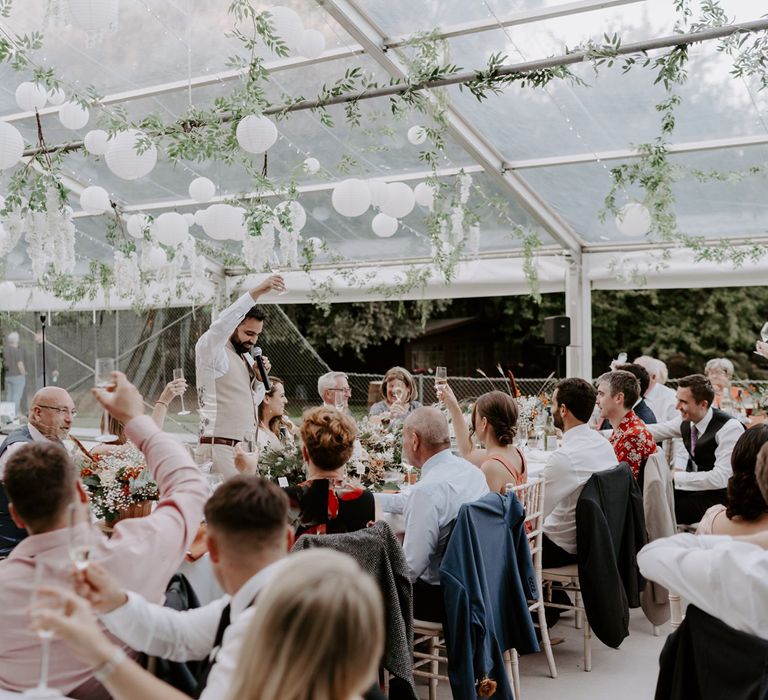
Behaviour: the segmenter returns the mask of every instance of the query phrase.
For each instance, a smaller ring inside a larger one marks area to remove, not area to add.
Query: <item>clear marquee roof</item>
[[[487,197],[506,200],[511,221],[539,231],[542,247],[539,260],[542,289],[564,288],[563,231],[577,252],[595,255],[595,285],[611,286],[610,261],[626,255],[642,265],[649,242],[620,234],[612,217],[600,222],[598,215],[611,185],[610,168],[631,161],[634,147],[659,136],[659,116],[654,107],[665,95],[651,68],[602,68],[598,76],[587,63],[570,67],[587,85],[553,81],[545,89],[511,86],[479,103],[467,90],[448,87],[452,112],[460,126],[449,134],[440,170],[447,178],[464,168]],[[567,48],[617,32],[624,44],[672,34],[679,18],[672,0],[343,0],[279,0],[325,37],[326,50],[319,59],[265,57],[271,70],[270,95],[316,95],[322,84],[332,82],[348,68],[359,66],[381,83],[392,78],[391,65],[412,50],[401,43],[416,33],[437,31],[448,41],[450,61],[465,69],[482,68],[492,54],[503,53],[511,64],[563,54]],[[15,0],[10,17],[0,19],[4,32],[20,34],[43,30],[44,46],[34,57],[71,85],[95,85],[108,108],[121,104],[137,121],[151,111],[171,120],[193,104],[202,108],[232,89],[237,76],[225,63],[239,45],[225,34],[233,27],[228,0],[119,0],[119,20],[114,33],[96,37],[67,20],[67,0]],[[336,126],[324,127],[318,115],[304,110],[278,122],[279,140],[269,152],[269,175],[278,179],[299,175],[299,200],[309,215],[302,237],[316,236],[360,267],[429,259],[431,249],[422,209],[417,206],[391,238],[379,239],[370,231],[374,210],[354,220],[336,214],[330,202],[333,183],[348,177],[402,179],[413,185],[430,174],[405,136],[411,126],[425,122],[419,112],[396,121],[389,118],[387,97],[362,102],[364,129],[346,126],[342,107],[330,107]],[[717,51],[717,41],[691,45],[687,82],[678,89],[682,97],[671,141],[674,165],[702,170],[745,171],[768,162],[768,90],[760,91],[757,79],[733,79],[731,58]],[[64,161],[76,214],[78,269],[86,270],[91,259],[111,261],[113,251],[106,239],[106,217],[79,213],[78,188],[96,184],[105,187],[126,212],[194,211],[200,206],[189,199],[188,184],[198,174],[212,178],[220,195],[233,196],[252,188],[244,169],[219,163],[169,163],[161,157],[151,174],[131,182],[112,175],[103,160],[72,153]],[[729,182],[683,179],[675,184],[677,223],[683,233],[717,239],[768,241],[768,207],[764,174]],[[456,294],[524,292],[520,241],[505,221],[473,195],[470,203],[482,209],[480,261],[460,266]],[[17,85],[31,76],[0,63],[0,119],[14,123],[30,145],[37,142],[34,116],[20,111],[13,96]],[[78,133],[64,129],[49,106],[40,112],[47,145],[66,143],[97,127],[94,118]],[[736,23],[758,19],[767,11],[763,0],[721,0],[721,5]],[[30,276],[24,241],[8,257],[7,278],[22,283]],[[676,259],[682,279],[690,283],[690,253],[675,254],[667,273],[674,276]],[[313,177],[302,172],[301,163],[308,155],[318,158],[324,170]],[[512,187],[490,170],[498,166],[524,186]],[[350,174],[336,166],[345,154],[358,163]],[[742,274],[740,281],[768,279],[758,264],[752,277]],[[662,286],[675,286],[657,270],[650,278]],[[300,301],[302,284],[297,277],[289,300]],[[0,195],[7,186],[10,170],[0,175]],[[63,8],[59,24],[50,12],[54,5]],[[190,232],[204,240],[204,231],[195,225]],[[443,287],[430,295],[447,296],[453,292]],[[703,266],[703,277],[717,268]]]

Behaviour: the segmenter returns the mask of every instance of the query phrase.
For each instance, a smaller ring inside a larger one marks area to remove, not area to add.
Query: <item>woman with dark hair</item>
[[[448,385],[442,390],[440,397],[450,412],[457,445],[462,456],[477,466],[483,471],[490,490],[503,494],[507,483],[519,485],[527,480],[525,459],[521,451],[512,444],[517,431],[518,409],[515,400],[505,392],[493,391],[483,394],[477,399],[473,408],[471,420],[471,429],[466,425],[462,412],[455,395]],[[483,447],[473,445],[472,432],[476,437]]]
[[[744,432],[734,446],[731,459],[733,474],[728,481],[726,505],[715,505],[708,509],[702,518],[697,529],[697,534],[731,535],[746,535],[768,529],[768,506],[761,492],[756,479],[755,470],[758,455],[763,447],[768,441],[768,425],[757,425]]]
[[[421,403],[417,400],[418,394],[416,383],[412,375],[405,369],[401,367],[393,367],[388,370],[382,379],[381,390],[382,400],[372,405],[369,410],[369,417],[379,420],[389,420],[393,423],[403,421],[410,412],[420,407]]]

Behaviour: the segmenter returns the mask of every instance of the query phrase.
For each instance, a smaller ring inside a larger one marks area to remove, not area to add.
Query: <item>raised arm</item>
[[[487,451],[474,446],[469,430],[466,425],[463,414],[455,395],[452,389],[446,384],[440,392],[438,398],[442,399],[450,414],[458,448],[460,453],[463,457],[477,466],[480,467],[487,457]]]
[[[153,407],[152,418],[156,425],[162,429],[166,418],[170,402],[176,397],[184,393],[187,387],[186,379],[175,379],[166,384],[160,396]]]
[[[660,423],[650,424],[646,426],[651,433],[656,442],[671,438],[681,438],[681,429],[682,417],[678,414],[677,416],[669,420]]]

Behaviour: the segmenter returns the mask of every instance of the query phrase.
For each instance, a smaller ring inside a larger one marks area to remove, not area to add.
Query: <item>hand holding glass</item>
[[[77,504],[73,503],[68,507],[68,535],[69,555],[70,559],[78,571],[82,571],[87,568],[90,554],[91,545],[88,528],[80,527],[81,519]]]
[[[189,415],[191,412],[185,409],[184,400],[184,393],[180,394],[181,408],[182,410],[176,415],[182,416]],[[176,380],[180,379],[183,380],[184,378],[184,372],[182,368],[177,368],[173,370],[173,379]]]
[[[103,389],[108,389],[114,386],[111,375],[116,369],[116,362],[114,358],[97,358],[95,364],[95,369],[94,373],[95,379],[95,387]],[[94,438],[96,441],[105,443],[112,442],[118,439],[118,436],[110,433],[108,429],[109,423],[109,415],[106,410],[103,413],[103,432]]]
[[[442,390],[445,385],[447,385],[447,368],[442,366],[435,367],[435,387],[438,400],[438,405],[442,403]]]

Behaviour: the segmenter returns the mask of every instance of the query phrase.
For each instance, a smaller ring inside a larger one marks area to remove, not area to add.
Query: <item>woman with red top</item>
[[[490,490],[503,494],[508,483],[519,485],[526,482],[527,476],[525,459],[521,451],[512,444],[517,429],[518,409],[515,400],[510,396],[500,391],[493,391],[482,395],[476,400],[471,419],[471,430],[466,424],[460,407],[453,391],[447,385],[440,397],[450,412],[457,445],[462,456],[477,466],[483,471]],[[475,446],[473,442],[471,432],[475,434],[478,440],[484,447]]]
[[[356,432],[355,423],[347,416],[334,409],[319,406],[304,413],[300,432],[303,456],[307,465],[308,479],[299,485],[284,489],[290,500],[290,513],[297,538],[303,534],[326,534],[350,532],[364,528],[375,519],[375,506],[373,494],[360,487],[345,481],[344,466],[351,458]]]

